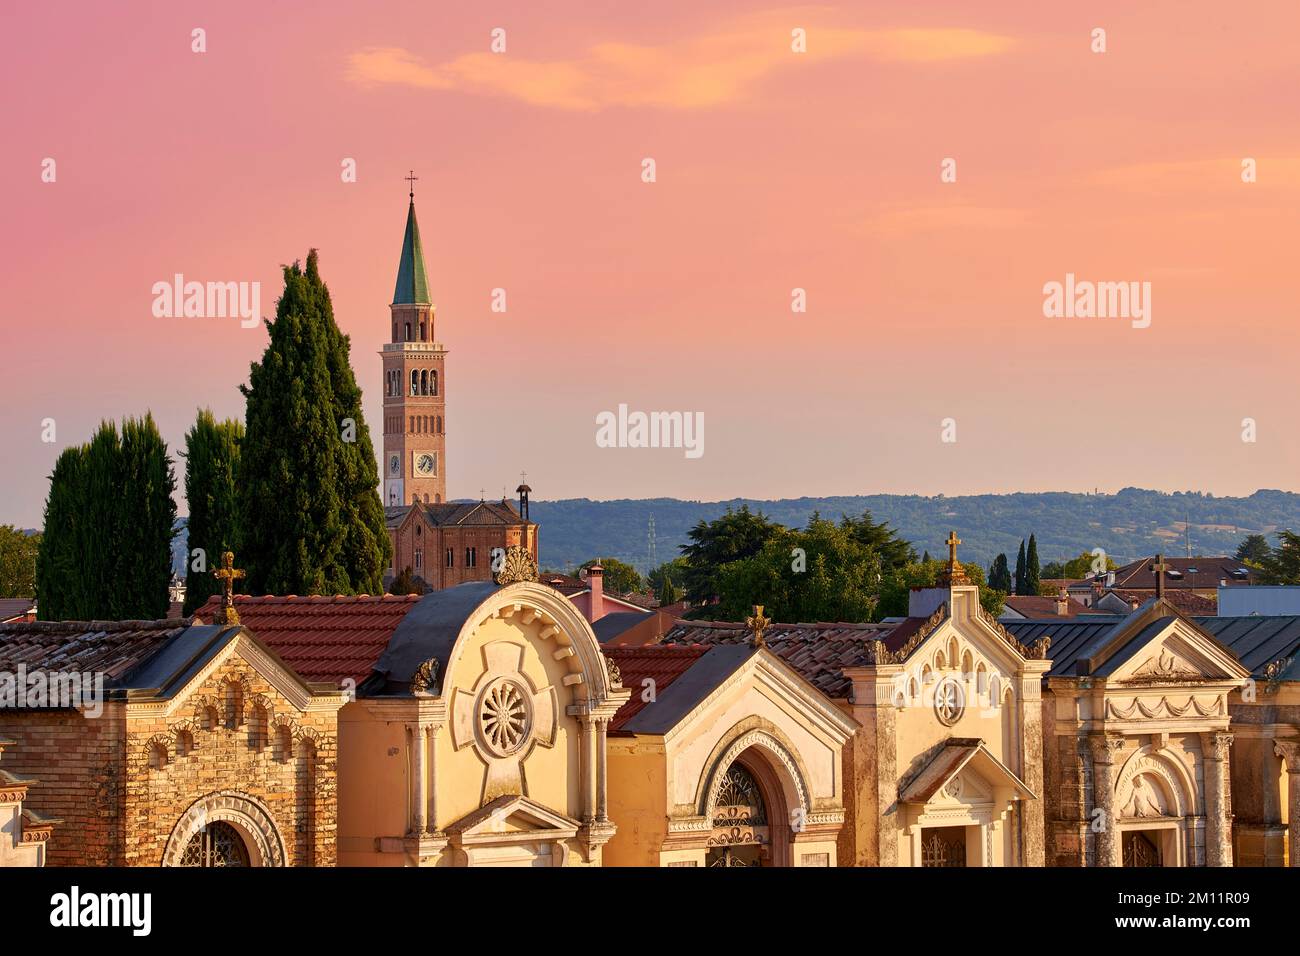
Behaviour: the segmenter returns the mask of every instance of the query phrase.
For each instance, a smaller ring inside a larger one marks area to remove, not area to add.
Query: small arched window
[[[438,393],[438,374],[436,370],[433,370],[430,374],[430,390],[429,394],[436,396]]]
[[[407,322],[404,327],[404,333],[405,341],[411,341],[411,323]]]
[[[415,396],[419,394],[419,371],[413,369],[411,372],[411,395]]]
[[[253,714],[249,729],[249,748],[255,751],[262,751],[268,743],[269,723],[269,712],[263,704],[259,703],[253,709]]]
[[[150,743],[148,752],[150,769],[160,771],[166,768],[168,761],[168,756],[166,745],[161,741],[154,741]]]
[[[227,729],[233,730],[238,728],[242,722],[242,711],[243,707],[242,694],[242,689],[237,681],[231,680],[226,683],[225,690],[225,725]]]
[[[419,324],[419,333],[421,341],[427,341],[427,331],[426,324],[423,320]]]

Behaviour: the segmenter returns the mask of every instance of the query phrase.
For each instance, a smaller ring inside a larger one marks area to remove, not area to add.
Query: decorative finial
[[[493,573],[493,582],[500,586],[524,582],[536,582],[540,579],[536,562],[529,550],[523,546],[511,545],[505,549],[500,568]]]
[[[746,625],[751,630],[753,646],[757,648],[766,648],[765,632],[768,626],[772,623],[770,619],[763,616],[764,605],[754,605],[754,614],[746,618]]]
[[[222,566],[213,570],[213,575],[221,582],[223,597],[222,607],[216,617],[214,623],[228,625],[238,625],[240,621],[233,600],[233,587],[234,581],[245,577],[245,571],[233,567],[234,556],[232,551],[225,551],[222,556]]]
[[[962,566],[957,560],[957,546],[962,543],[954,531],[951,531],[946,543],[949,549],[949,557],[947,566],[940,578],[939,586],[947,586],[970,584]]]
[[[1158,554],[1155,563],[1152,564],[1150,568],[1156,576],[1156,596],[1159,601],[1165,599],[1165,573],[1168,569],[1168,565],[1164,561],[1163,554]]]
[[[414,194],[413,190],[415,181],[418,181],[419,177],[415,177],[412,169],[408,177],[404,177],[408,182],[410,186],[410,191],[409,195],[411,200],[413,201]]]

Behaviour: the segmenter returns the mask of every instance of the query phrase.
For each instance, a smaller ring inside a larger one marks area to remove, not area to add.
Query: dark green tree
[[[719,571],[720,596],[717,604],[702,610],[712,619],[743,620],[755,604],[764,604],[766,617],[783,622],[822,621],[863,622],[870,620],[877,604],[882,580],[882,560],[873,550],[860,542],[848,527],[814,516],[807,527],[800,531],[778,527],[757,554],[726,563]]]
[[[988,579],[989,586],[1006,594],[1012,590],[1012,580],[1007,557],[1005,553],[999,553],[995,559],[990,569]]]
[[[218,423],[209,409],[201,409],[186,437],[186,467],[185,488],[189,511],[186,595],[183,613],[188,616],[205,603],[209,596],[220,591],[211,571],[220,564],[222,554],[229,549],[242,561],[238,531],[239,509],[237,487],[240,447],[244,437],[244,426],[240,421],[228,420]],[[243,584],[236,581],[237,590]]]
[[[424,590],[415,579],[411,566],[405,566],[399,574],[395,576],[388,589],[388,593],[398,595],[423,594]]]
[[[1259,566],[1270,556],[1272,550],[1265,535],[1259,534],[1251,534],[1246,537],[1237,548],[1235,554],[1235,559],[1242,562]]]
[[[700,521],[688,532],[689,543],[680,548],[686,561],[686,572],[682,582],[688,599],[696,609],[716,599],[720,593],[719,580],[720,568],[729,563],[756,555],[781,526],[772,523],[761,513],[750,512],[748,505],[744,505],[738,510],[728,509],[724,515],[710,522]]]
[[[933,559],[927,562],[910,564],[887,578],[884,583],[875,617],[879,620],[885,617],[908,615],[910,589],[916,588],[934,587],[947,567],[947,561]],[[976,562],[962,562],[962,567],[971,583],[979,585],[981,606],[995,618],[1003,612],[1005,593],[989,586],[986,582],[983,568]]]
[[[150,414],[141,419],[125,419],[120,436],[114,423],[104,421],[88,445],[66,449],[56,463],[47,500],[41,550],[37,560],[38,615],[45,620],[119,620],[164,618],[168,609],[171,568],[171,541],[175,533],[175,476],[166,446]]]
[[[122,509],[118,537],[123,557],[127,558],[127,567],[118,571],[118,584],[111,590],[122,600],[114,619],[164,619],[170,604],[169,585],[172,574],[172,540],[176,534],[177,507],[174,497],[177,486],[174,469],[167,447],[150,413],[142,419],[126,419],[122,426],[121,488],[119,494]]]
[[[1035,535],[1031,533],[1026,554],[1025,577],[1025,595],[1038,595],[1041,577],[1041,569]]]
[[[1278,533],[1279,543],[1261,563],[1259,578],[1260,583],[1268,585],[1300,585],[1300,535],[1287,529]]]
[[[35,598],[36,559],[40,548],[41,535],[28,533],[11,525],[0,525],[0,598]]]
[[[1026,557],[1025,540],[1021,540],[1015,568],[1014,579],[1014,587],[1016,595],[1024,595],[1030,592],[1026,592]]]
[[[50,478],[50,487],[45,506],[42,540],[36,563],[36,587],[38,602],[38,617],[43,620],[88,619],[92,617],[90,591],[87,578],[82,574],[83,544],[87,544],[82,510],[85,498],[87,445],[67,447],[59,456]]]
[[[316,250],[310,251],[305,270],[297,262],[284,268],[285,286],[273,321],[266,323],[270,341],[261,361],[252,365],[249,384],[241,388],[247,400],[245,439],[241,448],[239,478],[242,563],[247,572],[249,593],[344,594],[382,592],[382,573],[391,552],[378,493],[377,467],[369,434],[360,410],[360,394],[349,364],[349,341],[336,327],[328,290],[320,276]]]
[[[674,600],[680,600],[682,590],[679,583],[684,580],[686,572],[686,559],[680,556],[651,569],[646,576],[646,584],[649,589],[657,594],[663,592],[665,582],[671,582],[674,591],[678,596]]]
[[[602,586],[605,592],[613,592],[627,595],[641,593],[645,587],[644,581],[634,567],[612,557],[588,560],[573,572],[573,576],[585,579],[583,572],[598,563],[603,567]]]
[[[916,561],[916,554],[910,543],[899,536],[896,531],[886,522],[875,523],[869,510],[864,512],[858,517],[844,516],[840,524],[856,542],[879,555],[885,570],[893,570],[901,568]]]
[[[657,592],[657,599],[659,607],[667,607],[680,601],[683,593],[680,589],[675,586],[671,576],[665,576]]]

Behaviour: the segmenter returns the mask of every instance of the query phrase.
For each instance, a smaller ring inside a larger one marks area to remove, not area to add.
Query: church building
[[[490,580],[493,550],[500,556],[508,546],[522,546],[537,559],[537,525],[528,519],[528,485],[520,481],[518,509],[508,501],[451,502],[447,496],[447,350],[437,339],[436,316],[415,209],[412,188],[390,315],[392,333],[380,352],[383,376],[383,446],[381,491],[388,531],[393,545],[393,562],[386,575],[386,583],[406,568],[429,589],[440,589],[467,581]]]

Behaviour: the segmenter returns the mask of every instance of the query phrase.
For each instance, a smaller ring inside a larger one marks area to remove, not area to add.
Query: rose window
[[[507,756],[518,750],[528,740],[531,720],[531,706],[529,696],[521,686],[510,680],[502,679],[490,684],[482,694],[479,706],[479,722],[482,740],[489,751],[498,756]]]
[[[941,683],[935,691],[935,709],[940,722],[950,726],[960,718],[964,710],[964,688],[956,681],[950,678]]]

